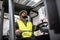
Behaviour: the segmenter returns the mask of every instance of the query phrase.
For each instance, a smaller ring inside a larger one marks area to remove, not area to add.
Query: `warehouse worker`
[[[33,38],[32,35],[32,27],[33,27],[31,22],[30,22],[26,20],[27,18],[27,11],[23,10],[20,12],[19,11],[20,20],[17,21],[16,25],[17,29],[16,29],[15,33],[21,36],[22,39],[20,40],[35,40],[34,36]]]

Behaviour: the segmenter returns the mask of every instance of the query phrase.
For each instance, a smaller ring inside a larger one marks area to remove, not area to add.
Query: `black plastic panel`
[[[46,0],[45,3],[45,4],[47,8],[48,19],[49,21],[50,29],[54,30],[55,33],[60,33],[60,24],[59,20],[60,22],[59,17],[59,13],[57,7],[58,9],[56,2],[56,0]]]

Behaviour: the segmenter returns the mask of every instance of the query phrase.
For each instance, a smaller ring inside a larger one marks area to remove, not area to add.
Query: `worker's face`
[[[27,18],[27,14],[23,12],[21,15],[21,18],[26,19]]]

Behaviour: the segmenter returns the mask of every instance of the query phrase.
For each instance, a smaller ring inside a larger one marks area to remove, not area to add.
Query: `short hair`
[[[23,10],[19,12],[19,16],[21,16],[22,13],[26,13],[27,15],[27,11],[25,10]]]

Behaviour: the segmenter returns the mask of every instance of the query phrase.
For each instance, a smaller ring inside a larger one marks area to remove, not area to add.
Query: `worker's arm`
[[[16,35],[20,35],[21,33],[19,29],[18,24],[19,23],[15,22],[15,33]]]
[[[18,24],[19,23],[15,22],[15,28],[18,29],[19,29]]]

